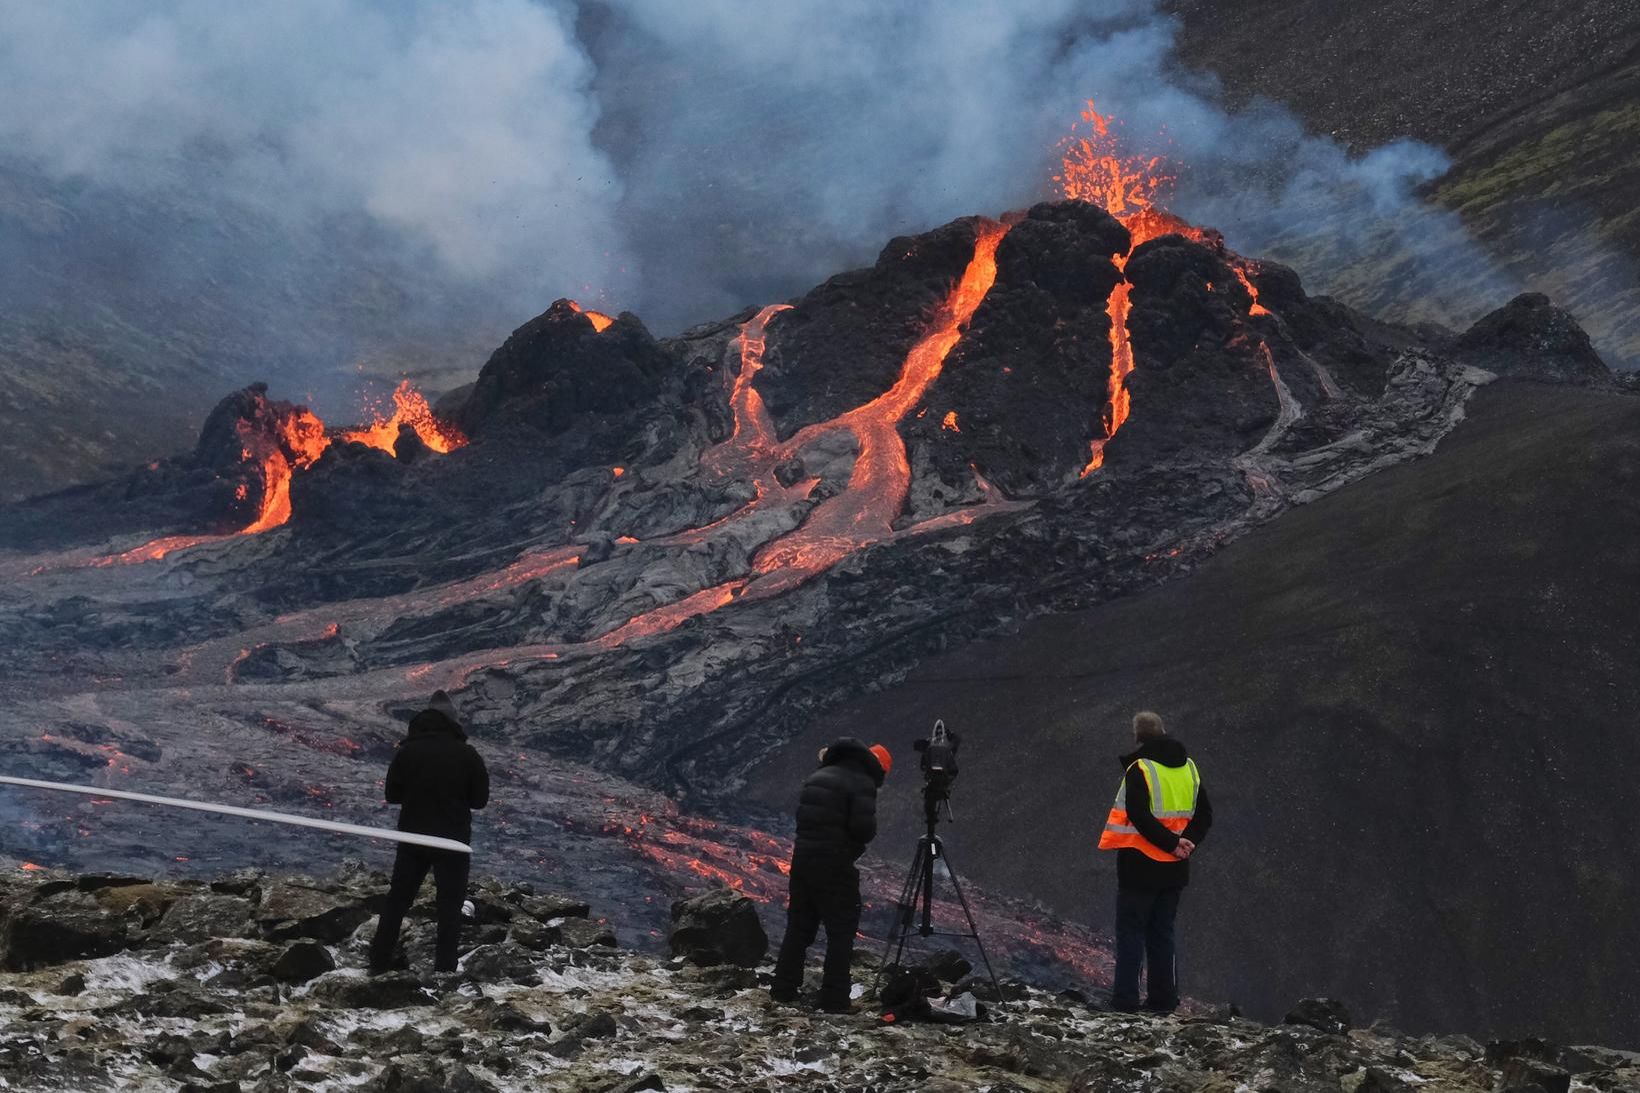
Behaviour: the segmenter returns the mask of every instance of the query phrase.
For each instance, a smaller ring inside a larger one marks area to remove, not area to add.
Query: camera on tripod
[[[929,737],[914,741],[924,778],[923,791],[926,831],[920,839],[898,902],[881,961],[881,969],[901,964],[911,934],[927,938],[937,935],[973,939],[999,999],[1001,992],[974,917],[937,829],[943,803],[946,819],[951,819],[950,794],[958,772],[959,734],[947,730],[943,720],[936,720]],[[944,931],[935,929],[934,896],[937,864],[951,887],[967,923],[968,931]]]
[[[930,736],[914,741],[913,746],[921,755],[920,764],[924,777],[923,794],[927,821],[931,824],[937,822],[940,805],[944,803],[947,818],[951,817],[949,800],[952,787],[959,770],[957,756],[961,736],[947,730],[942,719],[936,721]]]

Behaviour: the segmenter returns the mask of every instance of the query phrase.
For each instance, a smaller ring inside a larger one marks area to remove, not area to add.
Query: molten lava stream
[[[698,591],[678,601],[641,614],[599,637],[589,644],[605,649],[616,647],[633,638],[666,633],[689,619],[712,612],[736,599],[747,583],[743,580],[735,580]]]
[[[1103,465],[1105,447],[1129,416],[1131,399],[1125,383],[1134,366],[1128,319],[1131,312],[1131,283],[1126,280],[1126,266],[1134,251],[1144,243],[1167,234],[1178,233],[1199,242],[1206,238],[1203,232],[1156,206],[1158,194],[1173,178],[1163,171],[1160,157],[1122,156],[1112,131],[1112,118],[1099,113],[1090,99],[1081,117],[1092,127],[1092,136],[1066,141],[1060,181],[1065,197],[1097,204],[1121,222],[1131,235],[1128,252],[1111,256],[1121,278],[1113,288],[1107,304],[1112,352],[1106,402],[1101,414],[1102,434],[1090,443],[1090,458],[1080,474],[1085,477]]]
[[[1231,266],[1232,271],[1249,295],[1251,300],[1248,314],[1254,317],[1270,315],[1272,313],[1259,303],[1259,293],[1248,277],[1241,261],[1232,261]]]
[[[281,452],[276,451],[262,459],[263,487],[260,510],[256,519],[242,530],[241,534],[258,534],[283,525],[289,520],[292,512],[289,489],[293,472],[289,463]]]
[[[791,305],[779,304],[765,307],[741,329],[741,367],[734,381],[730,401],[733,418],[733,431],[727,443],[727,450],[745,453],[768,452],[776,446],[776,433],[773,423],[753,382],[761,368],[766,347],[766,326],[775,314],[791,309]],[[723,445],[713,451],[724,450]]]
[[[945,359],[996,279],[995,251],[1008,229],[1003,223],[979,220],[974,255],[939,312],[934,328],[910,350],[896,382],[886,393],[830,422],[805,428],[781,446],[781,456],[793,455],[817,435],[842,427],[854,432],[860,446],[847,489],[821,503],[800,527],[761,549],[753,560],[753,568],[761,577],[753,588],[759,596],[773,594],[826,570],[852,552],[892,534],[909,489],[910,468],[897,426],[939,375]]]
[[[225,541],[234,537],[234,533],[213,535],[179,535],[160,538],[121,553],[99,557],[88,563],[91,567],[100,568],[116,565],[127,565],[160,560],[174,552],[204,544]]]
[[[1133,369],[1131,342],[1127,323],[1131,308],[1131,286],[1125,278],[1112,287],[1107,306],[1110,323],[1109,339],[1113,350],[1108,383],[1107,401],[1101,415],[1104,435],[1091,441],[1090,459],[1081,472],[1083,478],[1103,465],[1104,447],[1127,417],[1130,409],[1130,397],[1125,387],[1126,378]],[[1112,258],[1119,272],[1125,270],[1128,255],[1117,255]]]

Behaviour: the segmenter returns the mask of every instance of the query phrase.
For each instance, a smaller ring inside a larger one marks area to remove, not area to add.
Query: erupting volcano
[[[1199,243],[1209,234],[1157,206],[1174,179],[1162,157],[1123,153],[1115,119],[1100,113],[1091,99],[1081,116],[1088,133],[1066,139],[1063,146],[1062,173],[1056,177],[1066,198],[1096,203],[1121,222],[1131,236],[1128,251],[1112,255],[1112,262],[1123,277],[1110,293],[1107,309],[1110,320],[1111,364],[1107,399],[1101,413],[1102,435],[1092,440],[1090,458],[1082,472],[1084,477],[1104,464],[1104,448],[1130,416],[1132,400],[1125,384],[1134,367],[1129,321],[1132,288],[1125,271],[1135,249],[1152,240],[1174,233]],[[1251,298],[1250,316],[1270,314],[1258,302],[1258,292],[1246,275],[1247,260],[1228,254],[1233,272]]]
[[[238,532],[165,536],[124,551],[93,558],[87,564],[97,568],[159,561],[187,548],[269,531],[287,524],[292,517],[291,484],[295,475],[312,467],[333,443],[359,443],[396,457],[402,429],[410,429],[431,452],[447,453],[468,443],[459,428],[436,417],[423,396],[406,379],[392,392],[393,413],[385,417],[378,413],[370,425],[330,433],[322,420],[307,407],[269,402],[257,392],[231,426],[238,448],[236,467],[218,469],[218,477],[240,476],[232,492],[235,506],[248,502],[254,483],[257,499],[254,516]]]

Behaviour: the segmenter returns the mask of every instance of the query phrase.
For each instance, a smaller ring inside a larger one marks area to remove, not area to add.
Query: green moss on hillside
[[[1602,189],[1611,184],[1615,176],[1637,168],[1635,148],[1640,148],[1640,104],[1629,104],[1565,124],[1514,147],[1484,167],[1458,172],[1436,192],[1439,201],[1466,214],[1481,214],[1500,203],[1525,196],[1550,197],[1591,188]]]

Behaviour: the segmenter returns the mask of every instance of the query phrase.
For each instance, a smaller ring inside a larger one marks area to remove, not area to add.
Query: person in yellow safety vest
[[[1148,993],[1143,1009],[1160,1014],[1171,1013],[1179,1004],[1176,961],[1175,920],[1182,890],[1189,882],[1189,859],[1205,838],[1212,823],[1212,810],[1198,770],[1182,743],[1168,736],[1161,716],[1145,710],[1132,719],[1137,750],[1120,758],[1125,773],[1099,843],[1100,850],[1117,850],[1118,895],[1116,919],[1117,954],[1111,1002],[1112,1009],[1131,1013],[1141,1009],[1139,989],[1141,965],[1148,965]]]

